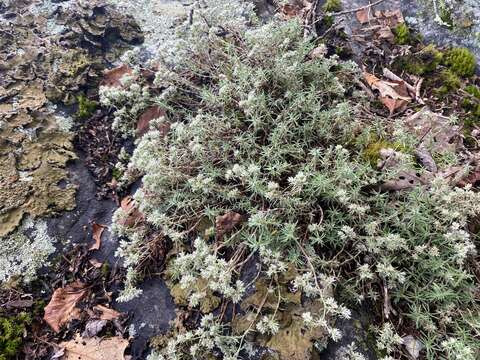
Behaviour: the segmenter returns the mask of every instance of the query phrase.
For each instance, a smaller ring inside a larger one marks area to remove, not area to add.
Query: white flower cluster
[[[197,329],[178,334],[168,342],[165,348],[158,352],[153,352],[146,360],[168,360],[191,359],[203,359],[212,354],[214,348],[218,349],[222,352],[224,360],[238,360],[238,355],[244,344],[241,343],[239,337],[227,336],[224,335],[224,326],[218,320],[214,318],[213,314],[207,314],[200,320],[200,325]]]
[[[264,334],[274,335],[279,332],[280,326],[278,322],[273,315],[265,315],[257,322],[256,327],[259,333]]]
[[[396,333],[394,328],[392,324],[387,321],[379,331],[378,336],[376,341],[377,349],[386,351],[388,355],[393,352],[397,346],[402,344],[402,338]]]
[[[207,296],[207,289],[217,292],[230,299],[235,303],[239,303],[244,295],[245,289],[244,283],[240,280],[233,281],[233,266],[223,259],[217,257],[213,252],[210,246],[201,238],[197,238],[194,242],[194,248],[193,252],[188,254],[182,253],[173,261],[171,268],[172,276],[179,281],[180,287],[188,292],[189,298],[190,306],[194,307],[199,305],[200,301]],[[206,289],[196,289],[200,279],[204,280],[206,284]]]
[[[266,268],[265,272],[269,278],[287,271],[287,264],[285,261],[281,260],[282,256],[281,252],[276,252],[262,245],[259,250],[260,258],[261,262]]]
[[[135,68],[131,74],[125,74],[120,80],[122,86],[101,86],[99,90],[100,103],[106,107],[115,107],[114,120],[112,125],[113,129],[118,131],[124,135],[132,135],[134,129],[133,125],[136,121],[140,112],[146,108],[153,101],[148,87],[137,83],[137,78],[139,74],[139,69]]]
[[[446,352],[449,360],[472,360],[477,359],[473,350],[468,346],[460,340],[451,337],[446,340],[444,340],[441,344],[443,348]]]
[[[357,347],[355,343],[353,342],[346,346],[343,346],[336,351],[335,358],[337,360],[366,360],[366,358],[364,355],[357,351]]]

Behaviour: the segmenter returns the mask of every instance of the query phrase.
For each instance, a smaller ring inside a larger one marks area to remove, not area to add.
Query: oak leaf
[[[368,84],[372,89],[378,91],[380,96],[379,97],[380,101],[388,108],[391,114],[398,110],[404,109],[407,104],[411,101],[411,97],[409,96],[407,87],[404,81],[393,81],[388,82],[380,79],[374,75],[364,71],[364,77]]]
[[[73,319],[79,318],[80,312],[76,305],[83,299],[87,292],[86,286],[78,280],[64,287],[55,290],[49,303],[45,308],[44,319],[47,323],[55,332],[59,332],[62,326]]]

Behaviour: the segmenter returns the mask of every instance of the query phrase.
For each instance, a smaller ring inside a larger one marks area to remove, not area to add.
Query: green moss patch
[[[422,76],[434,72],[440,64],[443,58],[443,54],[433,45],[428,45],[420,51],[414,54],[406,56],[400,57],[396,59],[393,65],[395,69],[401,71],[405,71],[410,74]],[[405,40],[405,33],[404,31],[401,40]]]
[[[98,103],[89,99],[84,95],[79,95],[77,98],[78,106],[77,117],[80,119],[87,119],[94,113],[98,106]]]
[[[26,333],[27,326],[31,324],[32,320],[29,314],[23,313],[18,314],[18,315],[10,317],[0,317],[0,360],[7,360],[15,358],[18,354],[23,342],[23,338]]]
[[[474,75],[476,67],[476,59],[473,53],[469,50],[465,48],[452,48],[445,53],[444,61],[445,65],[449,67],[453,72],[459,76],[465,77],[469,77]]]

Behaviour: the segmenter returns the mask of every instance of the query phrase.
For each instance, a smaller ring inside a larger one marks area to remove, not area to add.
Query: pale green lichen
[[[38,221],[34,222],[30,219],[26,219],[21,227],[11,234],[1,238],[0,254],[0,281],[5,282],[14,278],[18,278],[26,282],[32,281],[36,276],[38,269],[47,265],[48,263],[47,259],[55,250],[54,244],[55,240],[48,234],[46,221]]]

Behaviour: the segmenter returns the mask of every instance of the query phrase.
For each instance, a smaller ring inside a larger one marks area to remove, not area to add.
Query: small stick
[[[355,12],[366,9],[368,9],[381,3],[385,1],[386,0],[377,0],[376,2],[360,7],[352,9],[334,13],[331,13],[328,15],[333,16],[338,16],[350,13]]]

